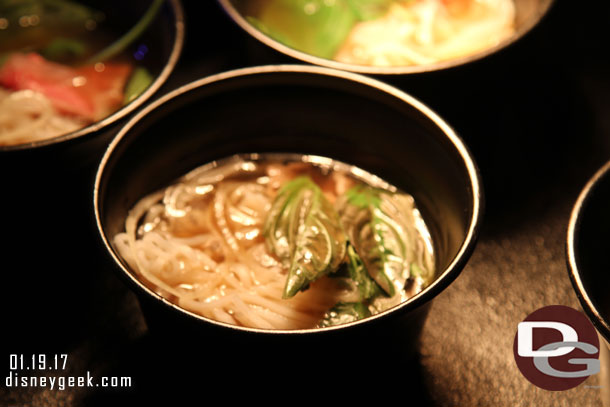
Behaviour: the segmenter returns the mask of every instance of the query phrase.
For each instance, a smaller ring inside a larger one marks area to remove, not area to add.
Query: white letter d
[[[560,347],[556,349],[544,351],[533,350],[533,328],[547,328],[554,329],[562,333],[562,342],[578,342],[578,337],[577,332],[570,326],[564,323],[547,321],[526,321],[518,324],[518,355],[524,357],[555,357],[564,355],[569,353],[575,348],[571,346]]]

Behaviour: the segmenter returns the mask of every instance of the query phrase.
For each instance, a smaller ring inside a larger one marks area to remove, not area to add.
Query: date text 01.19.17
[[[11,354],[9,368],[12,371],[37,370],[65,370],[67,362],[68,356],[67,354],[54,354],[50,355],[42,354],[34,354],[30,355],[18,354]]]

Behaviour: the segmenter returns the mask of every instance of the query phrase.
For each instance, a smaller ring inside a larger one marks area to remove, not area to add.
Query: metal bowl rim
[[[589,180],[581,191],[573,208],[571,213],[567,232],[566,253],[569,276],[581,306],[600,334],[610,343],[610,323],[601,314],[585,289],[577,259],[578,255],[576,245],[579,238],[580,226],[583,215],[600,181],[610,175],[610,160],[600,168]]]

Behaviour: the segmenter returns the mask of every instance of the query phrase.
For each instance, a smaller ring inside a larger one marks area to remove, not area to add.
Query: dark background
[[[2,216],[4,285],[2,335],[5,339],[0,365],[8,375],[9,354],[68,353],[68,368],[57,375],[132,376],[133,388],[107,391],[75,387],[64,391],[30,388],[0,388],[0,404],[10,406],[102,406],[124,402],[157,402],[163,399],[191,398],[201,404],[212,402],[212,393],[220,393],[222,402],[251,400],[292,402],[306,398],[323,400],[328,397],[374,396],[382,403],[392,399],[432,406],[601,405],[597,375],[569,392],[548,392],[535,387],[519,374],[512,351],[517,324],[533,311],[545,305],[562,304],[580,309],[568,277],[564,254],[567,226],[571,209],[583,185],[610,156],[610,83],[608,50],[610,7],[604,2],[580,2],[559,0],[537,28],[509,49],[465,69],[434,77],[402,82],[398,85],[430,105],[452,124],[471,149],[481,169],[486,195],[486,213],[482,235],[470,262],[457,280],[434,301],[416,358],[389,370],[346,371],[329,360],[317,360],[304,349],[295,351],[282,371],[268,371],[265,367],[238,364],[223,366],[206,363],[205,352],[215,352],[202,343],[199,351],[175,349],[149,333],[135,297],[107,267],[90,227],[86,203],[91,193],[75,194],[75,214],[69,218],[52,203],[61,201],[53,187],[44,177],[30,188],[40,192],[28,200],[48,218],[59,217],[55,222],[43,223],[41,215],[5,212]],[[176,70],[158,96],[182,84],[224,70],[271,61],[210,1],[184,0],[187,34],[184,51]],[[90,185],[93,165],[78,171],[81,185]],[[2,201],[17,199],[8,182],[0,193]],[[377,347],[357,357],[375,358],[380,351]],[[78,241],[78,256],[69,247],[68,241]],[[0,175],[4,181],[13,176],[7,171]]]

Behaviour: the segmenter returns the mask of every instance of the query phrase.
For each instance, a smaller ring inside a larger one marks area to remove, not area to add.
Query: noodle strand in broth
[[[264,223],[280,187],[290,180],[304,175],[313,179],[330,202],[334,202],[349,188],[364,182],[345,169],[349,166],[334,163],[329,166],[313,165],[306,156],[292,157],[289,161],[282,156],[269,155],[267,159],[254,155],[249,157],[237,156],[195,169],[167,188],[141,199],[130,211],[125,223],[125,232],[115,236],[114,245],[124,260],[149,287],[183,308],[208,318],[229,324],[266,329],[300,329],[318,327],[326,313],[338,303],[354,303],[360,300],[358,291],[348,278],[340,275],[315,279],[307,288],[291,298],[282,298],[286,286],[287,271],[280,260],[268,250],[263,232]],[[433,267],[431,246],[421,243],[412,248],[421,267]],[[421,240],[418,230],[426,227],[422,224],[412,226],[417,235],[413,241]]]
[[[1,144],[17,144],[36,141],[72,132],[85,126],[87,122],[78,118],[59,114],[48,99],[43,94],[29,90],[24,90],[16,92],[10,92],[0,88],[0,126]]]

